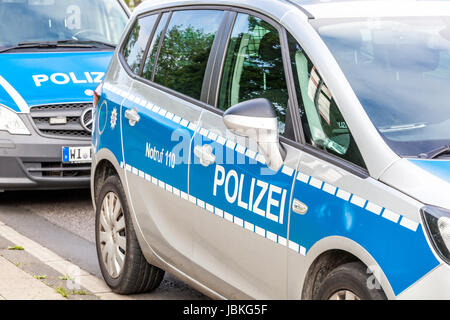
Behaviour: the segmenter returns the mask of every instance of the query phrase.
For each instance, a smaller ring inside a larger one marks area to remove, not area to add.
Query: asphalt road
[[[6,192],[0,194],[0,220],[14,229],[18,232],[53,251],[62,257],[101,279],[101,274],[98,264],[95,246],[94,222],[95,218],[89,190],[69,190],[67,191],[34,191]],[[154,293],[132,296],[137,299],[207,299],[203,295],[169,274],[167,273],[160,287]]]

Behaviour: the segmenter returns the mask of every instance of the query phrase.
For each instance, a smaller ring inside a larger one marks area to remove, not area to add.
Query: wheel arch
[[[308,300],[312,299],[314,292],[330,271],[346,263],[358,261],[362,263],[369,269],[373,271],[373,274],[383,290],[388,299],[395,299],[395,295],[390,284],[388,279],[379,265],[369,252],[353,240],[342,237],[335,236],[322,239],[311,247],[307,255],[308,264],[302,284],[301,297]]]
[[[136,235],[141,246],[141,250],[146,258],[150,263],[164,269],[165,264],[153,250],[150,245],[146,240],[140,224],[137,219],[133,205],[130,199],[130,194],[128,188],[128,184],[125,171],[114,154],[109,149],[103,148],[95,154],[91,171],[91,195],[94,208],[94,212],[96,209],[96,198],[100,191],[105,180],[112,174],[117,175],[124,189],[124,193],[127,200]]]
[[[95,209],[96,204],[96,200],[100,190],[106,178],[112,175],[117,175],[122,182],[124,181],[122,174],[120,165],[116,157],[110,150],[106,149],[101,149],[96,153],[95,158],[93,162],[91,177],[91,191],[92,201]]]

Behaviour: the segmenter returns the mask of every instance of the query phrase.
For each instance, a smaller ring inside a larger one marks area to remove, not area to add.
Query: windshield
[[[63,40],[86,41],[97,41],[117,45],[128,18],[123,8],[117,0],[0,0],[0,46],[0,50],[17,45],[24,42],[50,42]]]
[[[363,19],[326,19],[312,22],[336,59],[369,117],[392,149],[402,156],[415,157],[450,143],[450,17],[403,17],[397,18]]]

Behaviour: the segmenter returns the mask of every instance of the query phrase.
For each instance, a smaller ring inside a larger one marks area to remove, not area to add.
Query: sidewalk
[[[9,261],[2,257],[0,257],[0,300],[63,300],[64,298],[53,289],[22,270]]]
[[[94,276],[37,243],[20,234],[0,221],[0,300],[99,300],[127,300],[131,297],[121,296],[113,293],[104,281]]]

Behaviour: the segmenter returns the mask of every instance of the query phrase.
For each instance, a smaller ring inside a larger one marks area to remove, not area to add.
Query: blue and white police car
[[[96,212],[96,242],[101,269],[106,282],[116,292],[126,294],[152,290],[158,286],[165,271],[171,272],[211,297],[238,299],[407,299],[450,298],[450,3],[446,1],[192,0],[157,0],[146,2],[136,9],[98,93],[93,141],[94,151],[91,188]]]
[[[91,137],[93,113],[92,102],[95,89],[103,79],[114,50],[128,21],[129,12],[123,1],[115,0],[0,0],[0,95],[0,190],[69,188],[89,186],[91,153]]]

